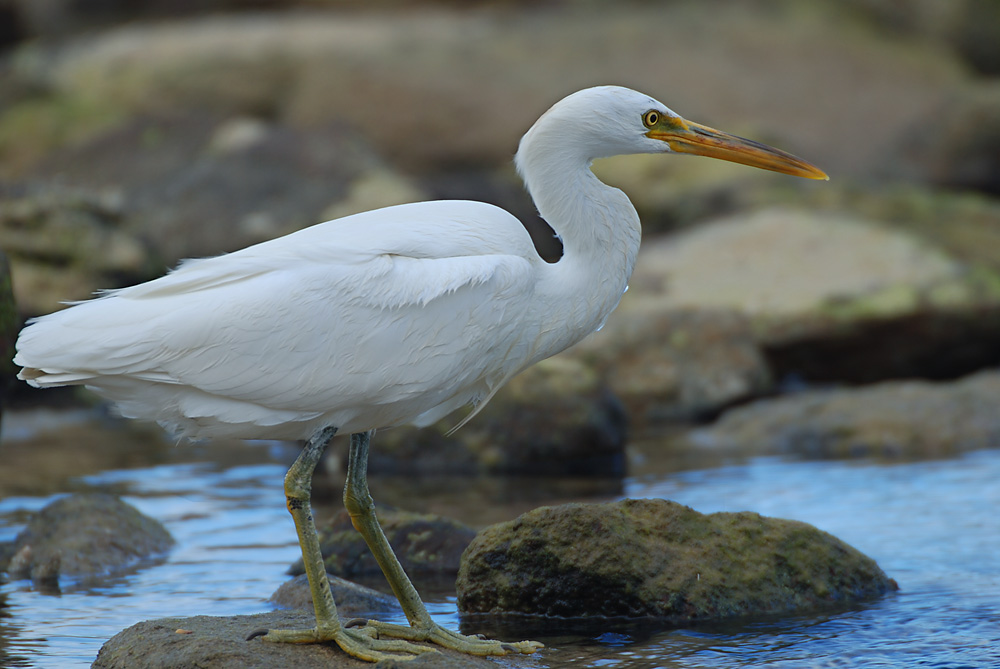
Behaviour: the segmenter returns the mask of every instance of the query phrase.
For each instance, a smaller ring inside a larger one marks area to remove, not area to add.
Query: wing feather
[[[382,210],[327,223],[228,255],[187,262],[160,279],[116,291],[37,320],[20,334],[15,362],[23,367],[20,377],[37,386],[83,383],[116,401],[127,415],[156,419],[196,435],[229,425],[238,436],[257,436],[245,428],[329,420],[343,429],[364,429],[409,421],[442,405],[457,405],[489,394],[530,357],[532,340],[523,327],[536,275],[537,259],[520,223],[501,210],[476,203],[425,203]]]

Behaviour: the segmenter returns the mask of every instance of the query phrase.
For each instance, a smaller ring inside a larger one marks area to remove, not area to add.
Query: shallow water
[[[501,666],[545,667],[582,666],[605,667],[1000,667],[1000,473],[1000,450],[987,450],[944,461],[886,464],[871,462],[801,462],[764,458],[677,473],[663,457],[635,457],[632,469],[641,473],[624,481],[590,486],[540,480],[419,485],[391,479],[371,479],[374,498],[398,504],[409,498],[411,509],[447,512],[473,525],[509,518],[533,505],[585,498],[664,497],[702,511],[746,510],[809,522],[871,555],[902,586],[899,594],[837,612],[671,630],[646,622],[580,627],[565,622],[509,624],[497,632],[545,641],[547,649],[535,657],[498,661]],[[88,667],[105,640],[136,621],[167,616],[244,614],[267,610],[266,598],[287,578],[283,572],[298,554],[293,529],[284,507],[280,481],[294,451],[286,444],[252,443],[234,460],[231,448],[218,453],[209,446],[176,448],[168,461],[152,466],[104,471],[78,478],[72,487],[111,490],[166,525],[178,542],[165,561],[90,588],[65,588],[61,594],[39,592],[24,580],[1,585],[7,608],[0,609],[0,660],[5,667]],[[14,538],[28,511],[43,507],[53,496],[25,496],[0,499],[0,541]],[[458,619],[452,593],[435,594],[428,607],[441,623],[471,631],[490,631],[488,623]],[[646,444],[639,452],[656,453],[655,445]]]

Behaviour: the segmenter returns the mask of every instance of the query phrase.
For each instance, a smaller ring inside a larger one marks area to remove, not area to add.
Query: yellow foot
[[[372,630],[375,637],[388,637],[410,641],[430,642],[463,653],[480,656],[499,656],[518,653],[530,654],[543,647],[541,643],[533,641],[507,642],[460,634],[433,622],[425,626],[410,626],[393,624],[375,620],[354,619],[345,623],[346,628],[364,624],[358,631]]]
[[[373,662],[390,659],[399,660],[407,660],[424,653],[436,653],[435,649],[399,639],[379,639],[377,630],[373,628],[348,629],[339,627],[320,629],[320,628],[285,630],[258,630],[250,634],[247,638],[249,640],[259,636],[263,641],[283,643],[319,643],[332,641],[348,654],[360,659]]]

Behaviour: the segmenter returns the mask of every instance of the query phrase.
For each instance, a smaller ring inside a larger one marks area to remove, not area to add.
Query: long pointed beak
[[[659,123],[647,132],[647,136],[666,142],[673,152],[706,156],[790,175],[813,179],[829,180],[827,174],[812,164],[793,155],[758,142],[733,135],[676,117],[662,117]]]

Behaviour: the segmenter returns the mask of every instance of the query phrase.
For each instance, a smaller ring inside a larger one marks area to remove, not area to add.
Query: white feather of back
[[[444,414],[483,395],[526,363],[535,343],[523,327],[539,260],[521,223],[502,210],[482,203],[453,201],[398,206],[333,221],[227,255],[186,262],[161,279],[116,291],[38,319],[20,335],[15,363],[26,367],[21,376],[36,386],[84,384],[115,401],[125,416],[153,419],[192,436],[243,434],[252,426],[261,437],[303,438],[325,420],[351,431],[409,422],[445,403]],[[497,348],[503,349],[504,366],[495,365]]]

